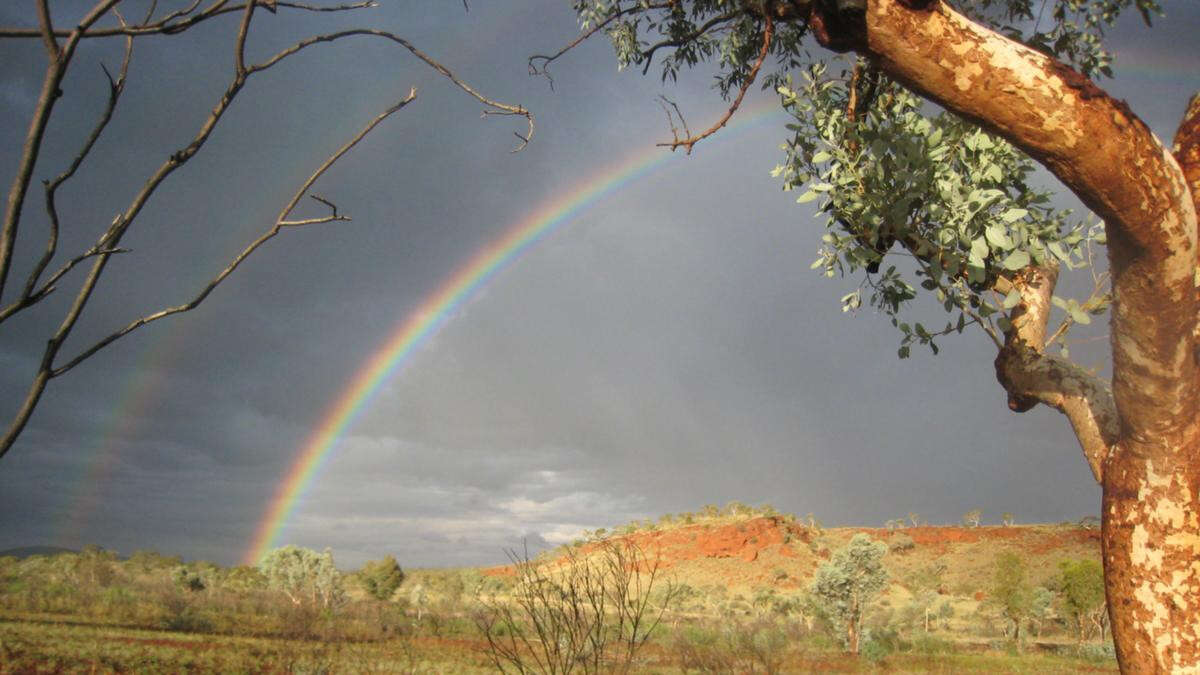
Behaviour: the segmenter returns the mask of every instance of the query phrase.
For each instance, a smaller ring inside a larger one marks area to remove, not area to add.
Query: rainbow
[[[545,201],[525,218],[510,226],[501,235],[475,254],[401,322],[388,340],[364,363],[325,414],[278,486],[243,558],[243,564],[255,565],[268,550],[275,546],[282,529],[300,498],[328,459],[339,438],[365,408],[384,382],[428,339],[452,317],[456,310],[499,272],[548,235],[612,193],[680,158],[683,153],[673,153],[651,146],[590,176],[564,194]],[[726,141],[772,117],[785,115],[772,98],[734,117],[734,122],[708,142]]]

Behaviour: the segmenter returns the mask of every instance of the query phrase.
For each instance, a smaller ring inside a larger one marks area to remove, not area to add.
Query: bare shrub
[[[485,650],[490,662],[502,673],[630,672],[635,656],[659,624],[675,595],[674,583],[661,580],[660,559],[650,557],[633,542],[605,540],[583,549],[567,548],[563,558],[556,561],[530,559],[526,550],[521,556],[514,551],[508,552],[516,570],[516,580],[509,598],[480,598],[482,608],[476,615],[476,626],[487,642]],[[651,594],[656,585],[665,584],[667,591]]]

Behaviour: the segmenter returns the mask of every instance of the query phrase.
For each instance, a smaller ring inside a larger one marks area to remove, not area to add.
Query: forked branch
[[[995,361],[997,378],[1008,393],[1009,408],[1017,412],[1024,412],[1041,403],[1060,411],[1067,417],[1075,431],[1086,459],[1097,481],[1101,480],[1104,462],[1120,434],[1119,421],[1111,390],[1104,381],[1067,359],[1044,352],[1052,296],[1059,270],[1055,267],[1027,267],[1007,282],[1020,294],[1020,301],[1010,315],[1010,327],[1005,336],[1005,342]]]
[[[724,115],[712,126],[700,134],[681,139],[676,136],[671,142],[657,143],[661,147],[668,147],[673,151],[682,146],[685,150],[686,154],[690,154],[696,143],[712,135],[725,126],[739,108],[747,91],[754,81],[769,52],[771,42],[773,35],[773,20],[768,13],[764,18],[765,22],[762,45],[757,59],[743,82],[735,99]]]

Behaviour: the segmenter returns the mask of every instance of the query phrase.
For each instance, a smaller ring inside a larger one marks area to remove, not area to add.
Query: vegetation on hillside
[[[330,554],[292,547],[274,550],[257,566],[226,567],[141,551],[124,559],[96,547],[76,553],[0,558],[0,662],[10,665],[56,664],[53,669],[225,671],[256,663],[275,669],[444,671],[579,672],[652,669],[656,672],[762,672],[866,668],[881,663],[905,670],[985,671],[1015,667],[1037,673],[1115,667],[1104,617],[1097,533],[1075,525],[974,527],[830,528],[765,507],[732,506],[665,518],[641,527],[589,533],[588,540],[534,557],[514,556],[513,565],[481,569],[403,569],[391,555],[350,572],[338,571]]]

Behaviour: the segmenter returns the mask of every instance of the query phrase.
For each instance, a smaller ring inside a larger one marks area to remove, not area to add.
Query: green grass
[[[460,641],[420,638],[365,642],[324,642],[242,637],[52,623],[0,621],[0,672],[39,673],[107,673],[130,672],[148,673],[409,672],[490,673],[480,653]]]
[[[174,632],[42,621],[0,620],[0,673],[224,673],[333,672],[474,673],[493,672],[481,651],[482,642],[466,637],[438,638],[426,635],[369,642],[326,642]],[[1020,654],[999,650],[973,651],[938,649],[936,653],[894,652],[874,661],[846,654],[816,642],[788,643],[778,656],[782,672],[995,673],[1043,673],[1118,672],[1115,661],[1102,655],[1049,654],[1030,652]],[[668,636],[653,641],[639,657],[636,672],[667,674],[685,673],[683,655]],[[729,645],[712,663],[723,663],[739,672],[763,672],[750,656]]]

